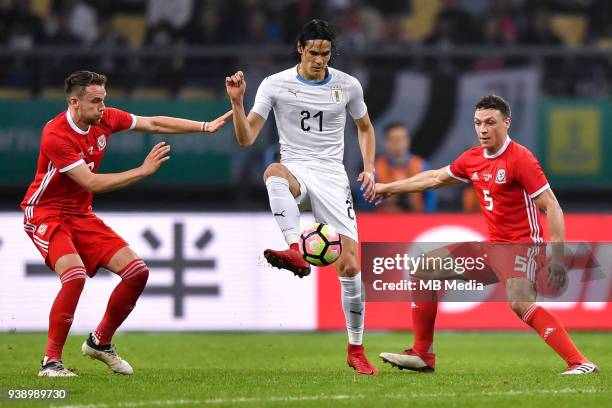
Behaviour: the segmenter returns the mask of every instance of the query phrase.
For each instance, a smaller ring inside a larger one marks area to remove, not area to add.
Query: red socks
[[[578,363],[582,363],[588,361],[578,350],[565,329],[556,316],[540,306],[533,303],[522,316],[523,321],[533,328],[552,349],[561,357],[565,360],[568,366]]]
[[[568,366],[589,361],[586,357],[579,352],[564,327],[554,315],[545,309],[535,304],[534,304],[523,314],[523,320],[534,329],[547,344],[560,356],[565,360]],[[429,352],[433,352],[433,340],[435,320],[437,312],[437,302],[413,302],[412,307],[412,317],[414,337],[414,341],[413,350],[418,354],[424,354]]]
[[[433,352],[433,342],[435,321],[437,312],[438,303],[434,301],[432,302],[412,302],[412,319],[414,338],[413,350],[419,354]]]
[[[74,315],[80,296],[84,287],[86,275],[84,267],[78,266],[67,269],[60,277],[62,286],[56,297],[51,309],[49,317],[49,330],[45,354],[46,358],[45,363],[62,360],[62,352]]]
[[[62,352],[69,330],[71,326],[76,308],[85,283],[86,273],[83,266],[71,267],[60,276],[62,286],[54,301],[49,317],[49,331],[45,354],[46,358],[45,363],[62,360]],[[116,330],[123,322],[134,307],[138,298],[144,289],[148,276],[148,268],[142,260],[138,259],[131,262],[118,274],[123,278],[111,295],[103,320],[95,331],[95,335],[101,344],[109,344]]]
[[[118,275],[123,279],[117,286],[111,294],[107,308],[102,320],[95,331],[94,335],[100,345],[110,344],[112,338],[116,330],[124,321],[133,309],[147,282],[149,271],[146,265],[142,259],[136,259],[129,263]]]

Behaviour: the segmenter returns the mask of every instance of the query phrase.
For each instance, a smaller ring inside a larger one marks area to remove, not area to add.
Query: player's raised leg
[[[299,250],[298,243],[300,238],[299,221],[299,210],[296,199],[300,194],[300,185],[297,180],[285,166],[279,163],[272,163],[264,173],[264,180],[268,193],[271,211],[289,246],[288,250],[279,250],[265,249],[264,256],[272,266],[289,270],[301,278],[310,274],[310,266],[303,258]]]
[[[568,367],[562,374],[569,374],[573,375],[595,373],[599,371],[596,365],[587,359],[577,348],[562,324],[555,315],[543,307],[535,304],[535,289],[533,283],[527,279],[521,278],[511,278],[506,281],[506,288],[511,309],[527,324],[533,328],[549,347],[553,349],[566,363]]]
[[[357,373],[367,375],[374,375],[378,374],[378,369],[369,362],[365,354],[365,350],[363,344],[363,340],[365,309],[365,303],[362,291],[362,287],[361,276],[358,259],[358,243],[354,240],[344,235],[341,235],[342,243],[343,247],[341,256],[335,264],[341,286],[341,298],[343,311],[345,316],[348,338],[348,351],[347,362],[349,366],[355,369]]]
[[[52,306],[49,317],[49,330],[45,353],[38,376],[45,377],[67,377],[77,375],[64,367],[62,361],[62,353],[80,296],[84,287],[86,274],[83,263],[78,254],[72,253],[61,256],[55,263],[55,270],[61,280],[61,287]],[[54,250],[53,245],[50,250]]]
[[[81,346],[83,354],[92,358],[97,359],[105,363],[115,372],[128,375],[133,374],[133,370],[129,363],[117,355],[115,348],[111,343],[112,338],[117,329],[125,320],[134,308],[137,301],[144,289],[149,275],[149,270],[143,260],[139,258],[135,252],[128,247],[124,247],[115,253],[105,267],[120,276],[121,280],[112,293],[102,320],[96,329]]]

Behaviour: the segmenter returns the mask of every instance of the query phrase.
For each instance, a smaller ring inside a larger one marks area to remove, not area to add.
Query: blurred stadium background
[[[294,38],[304,22],[312,18],[328,19],[336,30],[339,52],[332,65],[359,77],[375,128],[381,167],[399,161],[398,174],[410,174],[414,156],[422,168],[440,168],[476,142],[472,124],[473,106],[480,96],[493,92],[508,98],[514,110],[510,136],[536,153],[567,215],[567,238],[576,241],[612,241],[612,97],[612,2],[605,0],[230,0],[96,0],[0,0],[0,295],[0,331],[47,330],[47,313],[59,281],[42,265],[38,253],[23,232],[18,205],[35,172],[41,127],[65,107],[62,80],[72,71],[84,68],[108,75],[108,104],[142,115],[174,115],[199,120],[215,117],[229,109],[224,87],[225,76],[241,68],[248,82],[246,108],[250,109],[257,86],[264,77],[294,64]],[[260,255],[265,247],[285,245],[270,214],[262,178],[263,169],[277,157],[277,136],[272,116],[256,144],[247,150],[237,146],[231,124],[217,135],[195,135],[167,138],[173,146],[172,160],[150,179],[121,191],[100,195],[94,200],[97,213],[135,248],[152,269],[148,289],[124,327],[128,330],[342,330],[344,326],[335,273],[322,270],[301,281],[268,266]],[[482,238],[485,229],[470,189],[450,189],[426,196],[421,207],[406,199],[377,210],[361,200],[357,185],[353,185],[362,241],[470,240]],[[440,313],[440,328],[503,329],[523,327],[504,304],[447,304]],[[113,137],[101,169],[108,172],[136,167],[159,137],[132,133]],[[612,330],[612,316],[608,303],[578,303],[580,297],[552,305],[569,328]],[[76,331],[88,331],[102,313],[116,278],[104,273],[87,283],[73,326]],[[380,304],[369,305],[366,328],[402,329],[410,327],[408,304]],[[387,124],[403,122],[411,134],[410,153],[401,145],[398,160],[383,133]],[[354,126],[347,126],[345,161],[350,178],[355,179],[361,162]]]

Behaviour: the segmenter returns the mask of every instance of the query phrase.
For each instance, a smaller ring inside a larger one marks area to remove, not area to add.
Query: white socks
[[[273,214],[286,240],[289,245],[299,242],[300,233],[299,228],[299,210],[295,199],[291,193],[289,187],[289,182],[284,178],[276,176],[269,176],[266,182],[270,205]]]
[[[289,245],[299,242],[300,233],[299,226],[299,210],[295,199],[291,193],[289,187],[289,183],[286,179],[276,176],[272,176],[267,179],[266,184],[271,210],[286,240]],[[362,297],[362,291],[361,274],[359,273],[353,277],[339,277],[341,285],[341,293],[342,305],[345,316],[349,343],[353,345],[361,345],[363,336],[364,326],[365,303]]]
[[[342,305],[345,316],[349,343],[353,345],[361,345],[363,336],[364,327],[365,303],[362,297],[361,284],[361,274],[359,273],[353,277],[339,277],[341,285],[341,293]]]

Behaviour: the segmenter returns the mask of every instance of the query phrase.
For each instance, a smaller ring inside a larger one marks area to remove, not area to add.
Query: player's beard
[[[102,115],[98,116],[94,116],[91,120],[88,120],[88,124],[91,125],[96,125],[100,123],[102,118]]]

